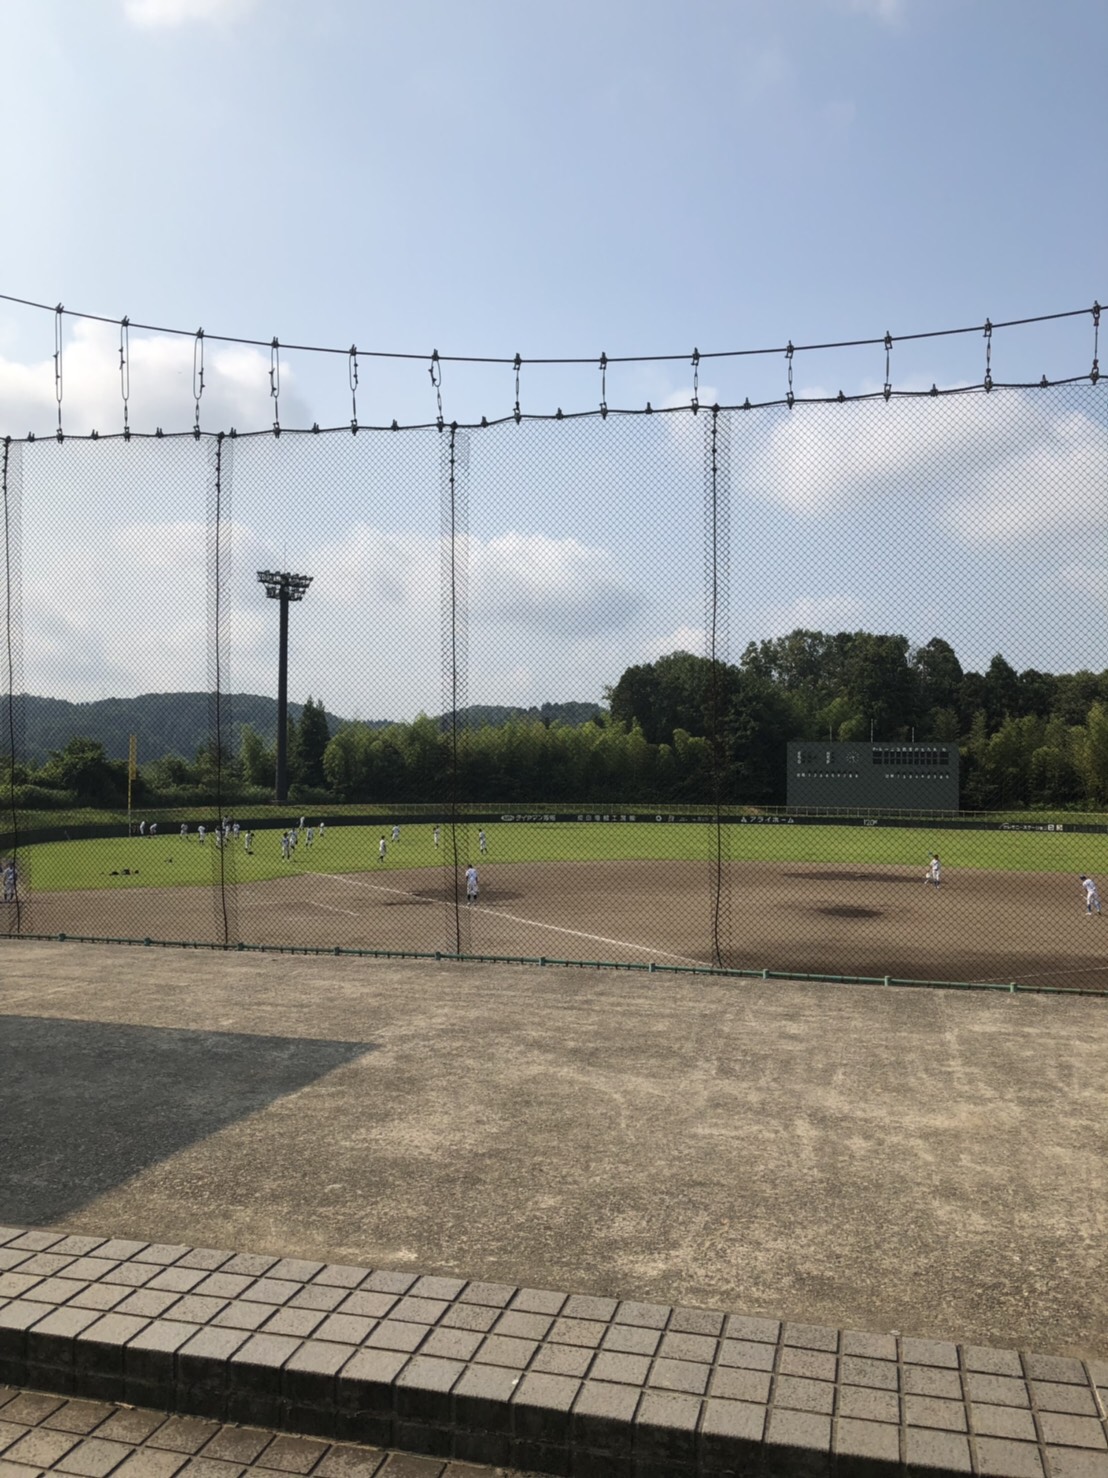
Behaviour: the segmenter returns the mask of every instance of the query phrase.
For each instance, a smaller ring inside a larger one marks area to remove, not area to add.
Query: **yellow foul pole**
[[[137,735],[131,734],[129,740],[128,779],[128,836],[132,835],[132,792],[133,782],[137,774]]]

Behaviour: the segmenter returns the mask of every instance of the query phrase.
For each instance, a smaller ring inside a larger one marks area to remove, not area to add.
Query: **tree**
[[[244,778],[249,785],[261,787],[273,787],[275,774],[275,752],[269,748],[251,725],[244,724],[241,731],[240,742],[240,755]]]
[[[316,702],[309,696],[304,707],[299,724],[293,730],[290,722],[290,773],[298,785],[311,788],[322,788],[326,783],[323,760],[331,736],[322,699]]]
[[[74,791],[79,804],[105,806],[124,804],[127,793],[127,767],[124,762],[107,760],[103,744],[87,738],[74,737],[60,750],[52,752],[42,771],[43,783]]]
[[[955,706],[964,675],[961,665],[951,645],[941,638],[935,637],[912,653],[912,662],[919,690],[919,706],[922,714],[938,708],[951,709]]]

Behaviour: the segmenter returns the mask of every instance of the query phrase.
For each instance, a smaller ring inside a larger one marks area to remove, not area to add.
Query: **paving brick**
[[[148,1326],[150,1321],[141,1317],[109,1313],[102,1315],[84,1331],[76,1345],[76,1365],[78,1372],[85,1371],[94,1376],[123,1374],[123,1353],[125,1345]],[[91,1385],[87,1388],[90,1394],[105,1394],[100,1390],[93,1392]]]
[[[5,1404],[3,1419],[7,1422],[13,1422],[33,1426],[45,1421],[49,1417],[67,1404],[62,1398],[44,1393],[32,1392],[22,1392],[12,1401]]]
[[[336,1312],[375,1319],[383,1318],[389,1315],[399,1301],[395,1295],[363,1291],[358,1291],[341,1297],[333,1306]],[[307,1306],[300,1304],[297,1300],[293,1300],[293,1307]],[[329,1304],[326,1311],[331,1311]],[[313,1303],[312,1308],[318,1307]]]
[[[282,1258],[268,1270],[267,1277],[303,1283],[307,1283],[323,1270],[325,1265],[321,1261],[293,1258]],[[362,1269],[363,1275],[367,1270]]]
[[[508,1310],[500,1315],[494,1327],[496,1334],[533,1340],[542,1340],[547,1334],[552,1326],[553,1321],[550,1316],[526,1313]]]
[[[385,1319],[381,1321],[366,1339],[365,1344],[366,1348],[383,1349],[413,1353],[428,1335],[429,1331],[428,1326]]]
[[[1050,1412],[1041,1412],[1038,1419],[1043,1441],[1048,1445],[1087,1448],[1097,1450],[1108,1450],[1108,1444],[1102,1423],[1094,1418],[1067,1415]]]
[[[432,1424],[446,1424],[453,1418],[453,1402],[450,1394],[466,1368],[464,1362],[417,1354],[407,1365],[397,1378],[395,1385],[395,1408],[398,1419],[420,1421]]]
[[[667,1358],[698,1361],[710,1363],[716,1358],[717,1342],[714,1338],[698,1334],[667,1331],[662,1337],[658,1351],[660,1355]]]
[[[95,1236],[76,1234],[64,1235],[58,1242],[53,1244],[52,1250],[57,1253],[79,1257],[84,1256],[103,1245],[106,1239]]]
[[[904,1420],[909,1426],[934,1428],[943,1430],[963,1432],[967,1430],[966,1411],[963,1403],[934,1398],[906,1395],[903,1402]]]
[[[147,1440],[146,1445],[150,1448],[171,1451],[189,1455],[199,1452],[220,1428],[220,1424],[194,1417],[177,1415],[169,1417]]]
[[[75,1363],[76,1337],[101,1317],[99,1311],[65,1307],[56,1308],[27,1331],[25,1347],[28,1361],[40,1365],[72,1367]]]
[[[667,1330],[675,1334],[684,1334],[717,1338],[721,1335],[726,1315],[715,1311],[677,1307],[672,1312]]]
[[[971,1345],[963,1347],[963,1358],[966,1370],[984,1373],[1019,1377],[1023,1374],[1019,1353],[1014,1350]]]
[[[133,1257],[144,1250],[148,1244],[130,1239],[110,1239],[100,1245],[96,1252],[98,1256],[120,1260],[125,1260]]]
[[[68,1400],[59,1409],[44,1419],[42,1425],[55,1429],[86,1436],[100,1425],[112,1414],[114,1409],[110,1404],[77,1400]]]
[[[669,1306],[637,1301],[621,1301],[614,1316],[615,1324],[625,1324],[659,1331],[665,1328],[672,1310]]]
[[[408,1292],[418,1279],[416,1275],[378,1269],[365,1279],[361,1286],[364,1290],[402,1295]]]
[[[143,1288],[131,1292],[115,1307],[120,1314],[132,1314],[150,1318],[156,1318],[164,1314],[174,1305],[182,1302],[181,1296],[173,1292]]]
[[[87,1437],[56,1463],[54,1471],[74,1475],[78,1478],[105,1478],[129,1456],[131,1449],[126,1445],[96,1437]]]
[[[1088,1450],[1048,1446],[1046,1449],[1047,1465],[1052,1478],[1108,1478],[1108,1455]]]
[[[101,1281],[110,1284],[132,1288],[138,1288],[145,1285],[158,1275],[159,1270],[155,1265],[130,1262],[122,1262],[110,1271],[104,1274]]]
[[[776,1344],[780,1337],[782,1327],[779,1321],[769,1319],[736,1315],[730,1315],[726,1318],[723,1332],[725,1339],[750,1341],[771,1344]]]
[[[54,1275],[67,1267],[75,1260],[71,1257],[45,1253],[40,1253],[32,1256],[20,1264],[19,1271],[24,1274],[43,1277]]]
[[[94,1284],[88,1287],[82,1288],[69,1301],[66,1307],[74,1307],[94,1309],[102,1313],[113,1309],[131,1295],[125,1287],[114,1287],[98,1284]]]
[[[474,1358],[475,1363],[496,1365],[519,1370],[525,1369],[538,1348],[538,1342],[531,1340],[521,1340],[493,1334],[486,1337],[482,1342]]]
[[[650,1386],[699,1396],[705,1394],[712,1367],[707,1363],[661,1358],[657,1358],[651,1367],[648,1382]]]
[[[264,1276],[280,1259],[263,1254],[238,1253],[231,1256],[222,1266],[222,1271],[232,1275],[246,1275],[252,1279]]]
[[[977,1434],[1033,1442],[1037,1441],[1037,1434],[1032,1414],[1029,1409],[973,1403],[970,1408],[973,1429]]]
[[[82,1439],[75,1435],[43,1428],[34,1428],[5,1449],[3,1455],[5,1462],[20,1463],[35,1467],[48,1468],[76,1446]]]
[[[1032,1444],[978,1435],[975,1443],[979,1473],[997,1478],[1043,1478],[1043,1468],[1038,1448]]]
[[[897,1358],[897,1344],[896,1337],[891,1335],[873,1334],[860,1331],[844,1330],[841,1334],[841,1354],[851,1356],[895,1362]]]
[[[268,1315],[264,1321],[264,1333],[277,1334],[300,1338],[308,1338],[317,1330],[327,1316],[321,1311],[284,1307]],[[372,1328],[375,1321],[365,1320],[366,1328]]]
[[[138,1444],[142,1443],[163,1425],[168,1418],[164,1413],[154,1411],[119,1408],[98,1429],[97,1435],[109,1439],[126,1443]]]
[[[421,1347],[421,1354],[466,1361],[471,1359],[482,1341],[482,1336],[478,1333],[455,1329],[437,1328],[432,1331]]]
[[[944,1341],[916,1338],[901,1338],[901,1358],[906,1363],[958,1369],[958,1353],[956,1344]]]
[[[571,1377],[529,1372],[519,1381],[513,1400],[513,1430],[515,1437],[541,1443],[562,1443],[568,1437],[570,1429],[569,1413],[580,1388],[580,1382]]]
[[[409,1291],[415,1296],[435,1300],[450,1301],[458,1297],[466,1286],[466,1280],[452,1277],[426,1275],[419,1278]]]
[[[1023,1354],[1024,1371],[1028,1379],[1084,1385],[1087,1381],[1086,1373],[1080,1360],[1055,1356],[1034,1354]]]
[[[566,1301],[567,1295],[555,1291],[521,1288],[516,1293],[509,1307],[525,1312],[545,1314],[552,1316],[558,1315]]]
[[[390,1312],[390,1317],[404,1321],[430,1325],[436,1323],[450,1306],[448,1301],[410,1295],[400,1299]]]
[[[468,1366],[464,1369],[452,1390],[453,1418],[456,1423],[465,1428],[505,1433],[510,1432],[512,1424],[512,1413],[509,1403],[521,1379],[520,1373],[501,1367]]]
[[[1029,1406],[1030,1402],[1028,1387],[1022,1379],[969,1372],[965,1378],[966,1394],[973,1401],[996,1405]]]
[[[764,1440],[764,1471],[774,1478],[781,1474],[793,1478],[798,1474],[817,1475],[829,1471],[831,1432],[831,1421],[829,1417],[810,1412],[774,1409],[770,1414]]]
[[[557,1318],[548,1336],[551,1342],[596,1348],[606,1332],[608,1326],[598,1321],[589,1321],[564,1318]]]
[[[194,1393],[200,1390],[222,1394],[226,1390],[229,1377],[228,1363],[251,1337],[246,1332],[212,1327],[202,1327],[177,1349],[175,1360],[178,1383]]]
[[[173,1358],[179,1348],[197,1332],[192,1324],[177,1324],[165,1317],[149,1325],[126,1343],[123,1353],[123,1374],[133,1380],[142,1380],[153,1385],[173,1385],[176,1368]]]
[[[695,1462],[697,1449],[697,1429],[702,1403],[698,1397],[663,1391],[646,1391],[641,1398],[635,1420],[635,1454],[652,1464],[691,1464]]]
[[[232,1301],[212,1321],[213,1327],[234,1328],[249,1331],[256,1331],[273,1317],[273,1306],[261,1304],[245,1304]]]
[[[615,1315],[618,1305],[618,1300],[610,1298],[585,1295],[572,1295],[566,1299],[561,1311],[562,1316],[606,1322],[610,1321]]]
[[[33,1230],[20,1232],[8,1241],[8,1245],[15,1248],[36,1252],[50,1248],[64,1240],[64,1234],[58,1233]]]
[[[960,1371],[926,1366],[903,1366],[901,1373],[902,1389],[908,1394],[955,1400],[963,1399],[962,1377]]]
[[[651,1356],[656,1352],[662,1336],[659,1330],[619,1324],[613,1324],[608,1327],[602,1341],[602,1348],[606,1351]]]
[[[349,1413],[367,1412],[383,1415],[391,1414],[393,1407],[393,1389],[396,1378],[407,1363],[407,1354],[383,1350],[363,1349],[356,1350],[341,1370],[337,1389],[339,1409]]]
[[[374,1478],[386,1460],[386,1454],[380,1451],[358,1447],[335,1445],[327,1453],[314,1471],[313,1478]]]
[[[21,1297],[46,1281],[42,1275],[26,1274],[19,1272],[10,1272],[0,1276],[0,1299],[15,1299]]]
[[[184,1466],[181,1470],[182,1478],[240,1478],[247,1471],[241,1464],[198,1456],[188,1458]]]
[[[1087,1386],[1071,1385],[1057,1382],[1031,1381],[1029,1385],[1035,1405],[1040,1411],[1050,1411],[1078,1415],[1099,1415],[1091,1388]]]
[[[356,1288],[368,1274],[368,1270],[362,1267],[340,1264],[325,1264],[311,1280],[312,1284],[350,1289]]]
[[[193,1294],[189,1294],[178,1298],[177,1302],[172,1305],[171,1316],[174,1321],[198,1324],[204,1324],[214,1321],[227,1306],[226,1300]],[[150,1296],[152,1290],[143,1290],[139,1297]],[[125,1305],[119,1305],[119,1312],[127,1312]]]
[[[349,1359],[351,1352],[349,1345],[308,1339],[301,1344],[281,1369],[281,1392],[288,1400],[320,1406],[334,1406],[336,1397],[336,1375]]]
[[[487,1332],[493,1327],[499,1316],[499,1310],[495,1308],[475,1305],[471,1306],[456,1304],[443,1317],[440,1327],[464,1329],[473,1332]]]
[[[227,1382],[236,1389],[254,1394],[275,1396],[279,1393],[281,1368],[299,1347],[302,1341],[289,1337],[261,1334],[249,1335],[229,1356]],[[235,1331],[226,1331],[233,1337],[237,1336]],[[220,1331],[212,1330],[204,1333],[216,1334]]]
[[[839,1331],[832,1327],[798,1323],[786,1323],[783,1330],[782,1343],[786,1346],[836,1353],[838,1349]]]
[[[274,1439],[263,1455],[263,1467],[283,1473],[309,1474],[327,1450],[328,1444],[319,1440],[293,1435],[280,1435]]]
[[[778,1372],[783,1375],[791,1375],[827,1381],[834,1381],[836,1377],[837,1359],[835,1355],[825,1352],[787,1347],[782,1350],[778,1364]]]
[[[609,1454],[630,1457],[634,1438],[633,1418],[642,1393],[635,1387],[608,1384],[590,1380],[582,1384],[573,1405],[571,1419],[571,1437],[574,1445]]]
[[[363,1342],[376,1326],[377,1322],[374,1318],[344,1314],[332,1314],[324,1317],[315,1332],[315,1338],[350,1345],[357,1345]],[[288,1310],[287,1313],[304,1315],[311,1311]],[[271,1331],[272,1321],[266,1326],[267,1332]]]
[[[266,1277],[258,1279],[239,1295],[243,1301],[269,1303],[277,1306],[284,1305],[296,1294],[303,1290],[302,1283],[271,1277]]]
[[[199,1283],[212,1275],[199,1268],[164,1268],[159,1273],[155,1273],[146,1286],[155,1292],[174,1293],[191,1293]]]
[[[0,1454],[21,1438],[26,1435],[29,1429],[25,1424],[10,1422],[0,1419]]]
[[[519,1290],[511,1285],[488,1282],[475,1281],[468,1284],[458,1297],[458,1301],[464,1304],[478,1304],[498,1308],[506,1308]]]
[[[844,1385],[854,1385],[868,1387],[874,1389],[895,1391],[898,1386],[898,1367],[886,1360],[846,1355],[840,1361],[839,1378]]]
[[[794,1377],[776,1377],[773,1388],[773,1403],[775,1407],[820,1414],[830,1415],[834,1408],[835,1386],[829,1383]]]
[[[710,1468],[726,1468],[730,1470],[748,1471],[754,1468],[760,1455],[760,1445],[766,1421],[766,1411],[762,1405],[741,1401],[717,1399],[713,1397],[704,1403],[699,1436],[699,1452],[702,1463]]]
[[[711,1397],[725,1400],[764,1404],[768,1402],[771,1378],[768,1372],[756,1371],[739,1368],[717,1367],[712,1378],[710,1392]]]
[[[640,1387],[645,1383],[650,1367],[650,1359],[646,1357],[602,1350],[595,1358],[590,1370],[590,1378],[595,1381],[604,1381]]]
[[[203,1248],[191,1249],[175,1266],[213,1271],[222,1267],[229,1261],[232,1255],[229,1251],[223,1250]]]
[[[900,1435],[897,1427],[881,1423],[841,1417],[835,1426],[834,1439],[835,1468],[838,1478],[852,1478],[873,1472],[877,1464],[900,1467]]]
[[[184,1467],[188,1458],[184,1455],[167,1451],[156,1451],[145,1448],[136,1452],[119,1467],[111,1478],[174,1478]]]
[[[578,1347],[558,1345],[543,1345],[531,1363],[530,1370],[537,1373],[582,1377],[587,1373],[597,1353],[590,1347]]]
[[[905,1433],[905,1455],[909,1469],[935,1469],[954,1474],[972,1472],[968,1439],[960,1434],[921,1428],[906,1428]]]
[[[245,1275],[222,1271],[206,1275],[192,1287],[192,1291],[201,1295],[226,1299],[238,1298],[255,1280]],[[155,1280],[155,1286],[165,1286],[161,1280],[170,1278],[176,1270],[168,1270]]]
[[[153,1263],[165,1267],[173,1264],[191,1250],[186,1246],[179,1244],[163,1244],[151,1244],[135,1255],[134,1260]]]
[[[81,1256],[76,1258],[60,1271],[59,1276],[76,1281],[96,1281],[119,1266],[119,1259],[104,1259],[97,1256]]]
[[[772,1370],[776,1356],[776,1345],[754,1342],[755,1341],[726,1339],[720,1342],[717,1359],[720,1364],[767,1371]]]

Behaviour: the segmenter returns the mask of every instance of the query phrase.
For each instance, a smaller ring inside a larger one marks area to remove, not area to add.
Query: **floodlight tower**
[[[302,600],[314,578],[287,572],[259,571],[256,579],[265,586],[266,597],[280,601],[278,693],[275,800],[283,804],[287,799],[287,678],[288,656],[288,608],[290,603]]]

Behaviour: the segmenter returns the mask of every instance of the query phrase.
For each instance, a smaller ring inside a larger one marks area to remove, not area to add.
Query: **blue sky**
[[[5,0],[1,13],[10,65],[1,99],[7,207],[2,293],[119,318],[290,343],[528,358],[679,353],[903,334],[1082,307],[1108,295],[1101,61],[1108,47],[1104,0],[684,0],[359,4],[349,0]],[[947,635],[970,666],[1003,649],[1018,666],[1099,666],[1107,602],[1102,391],[1036,405],[962,403],[879,427],[871,412],[735,430],[731,646],[799,624],[904,630],[914,640]],[[472,443],[470,697],[487,702],[596,697],[627,661],[702,642],[700,427],[580,434],[487,462]],[[337,451],[299,486],[275,491],[261,452],[241,453],[235,488],[234,687],[269,689],[273,623],[248,585],[254,561],[314,565],[318,583],[298,615],[292,695],[325,689],[330,708],[372,716],[438,707],[438,493],[408,454]],[[124,466],[99,505],[71,459],[23,465],[25,665],[28,689],[81,698],[205,683],[204,610],[178,596],[204,578],[203,501],[187,457]],[[0,431],[49,433],[56,423],[51,316],[0,303]],[[119,330],[66,321],[63,421],[69,433],[120,429]],[[193,423],[191,343],[131,333],[131,426],[181,431]],[[272,421],[268,352],[207,348],[204,427],[254,429]],[[1092,359],[1091,323],[1086,319],[995,335],[992,372],[1001,380],[1085,373]],[[282,354],[282,424],[342,424],[351,416],[346,359]],[[437,410],[425,364],[361,361],[358,416],[365,423],[429,421]],[[970,335],[893,347],[894,385],[979,382],[985,345]],[[441,395],[447,420],[506,415],[516,399],[511,369],[445,365]],[[872,348],[797,357],[798,393],[870,390],[884,379],[884,353]],[[702,364],[700,397],[731,403],[783,395],[786,365],[775,356]],[[611,406],[683,404],[692,390],[689,364],[613,366],[606,394]],[[583,409],[601,399],[596,366],[546,370],[523,364],[523,410]],[[396,455],[398,492],[367,507],[359,477]],[[303,490],[325,472],[350,488],[308,508]],[[78,550],[89,573],[59,596],[60,571]],[[381,655],[367,668],[365,619]]]

